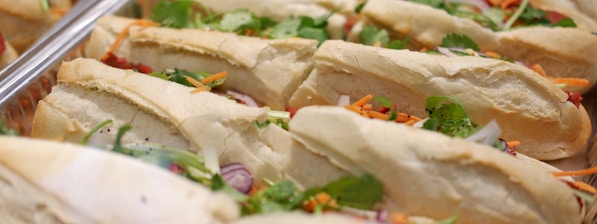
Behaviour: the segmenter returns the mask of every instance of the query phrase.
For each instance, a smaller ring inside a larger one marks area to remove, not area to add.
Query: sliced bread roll
[[[388,208],[402,210],[409,214],[427,216],[431,218],[440,219],[458,214],[458,223],[580,223],[580,209],[571,189],[564,183],[545,170],[526,163],[496,149],[433,132],[391,122],[366,118],[340,107],[311,106],[300,109],[289,124],[291,134],[309,150],[326,158],[332,163],[352,175],[367,173],[374,175],[383,184],[385,193],[392,205]]]
[[[126,156],[72,144],[16,137],[0,137],[2,144],[0,150],[0,222],[5,223],[208,223],[226,223],[239,217],[240,211],[235,201],[227,195],[215,194],[209,189],[163,170]]]
[[[6,40],[13,45],[17,52],[22,53],[51,27],[63,14],[66,10],[70,9],[71,3],[67,0],[57,0],[50,2],[54,5],[56,5],[58,10],[53,11],[44,9],[41,3],[48,0],[21,0],[17,1],[5,0],[0,0],[0,23],[1,31],[5,36]]]
[[[451,33],[464,34],[468,36],[477,43],[482,52],[490,51],[498,53],[502,56],[530,66],[539,62],[550,77],[584,78],[590,82],[587,86],[572,86],[566,88],[581,93],[587,93],[597,82],[597,62],[595,58],[597,51],[597,36],[590,32],[597,30],[597,24],[581,14],[573,10],[562,9],[539,0],[533,5],[538,9],[555,10],[572,19],[578,24],[578,28],[528,27],[524,27],[500,31],[493,31],[468,18],[462,18],[451,15],[442,9],[437,9],[425,4],[408,1],[382,0],[369,0],[361,12],[368,23],[387,29],[390,34],[401,39],[408,37],[409,43],[414,46],[410,49],[433,49],[442,44],[442,39]],[[355,33],[349,41],[357,41]]]
[[[227,81],[220,87],[224,90],[232,89],[250,95],[258,101],[274,109],[283,109],[291,95],[301,82],[308,74],[312,66],[311,58],[317,46],[317,41],[297,38],[287,39],[266,40],[261,38],[240,36],[230,33],[192,29],[174,29],[158,27],[132,27],[129,34],[121,43],[114,53],[132,63],[141,63],[150,67],[157,71],[176,68],[192,71],[200,71],[213,73],[228,71]],[[97,59],[101,59],[115,41],[119,33],[135,20],[112,16],[108,16],[99,19],[86,47],[86,56]]]
[[[215,152],[221,165],[236,162],[242,163],[254,176],[260,182],[264,177],[275,181],[282,178],[278,154],[260,140],[260,132],[253,122],[265,120],[267,113],[265,109],[245,106],[227,98],[209,92],[191,93],[193,89],[179,84],[127,70],[113,68],[93,59],[78,59],[62,64],[58,73],[58,85],[54,87],[51,93],[39,102],[33,121],[32,137],[79,142],[91,129],[107,119],[112,119],[113,123],[100,131],[99,135],[104,135],[113,140],[118,128],[129,123],[133,129],[124,136],[123,143],[134,143],[155,142],[168,146],[201,153]]]
[[[354,100],[369,94],[391,98],[402,112],[426,118],[425,101],[428,96],[454,96],[462,102],[475,123],[483,125],[495,119],[502,129],[502,137],[508,140],[518,140],[522,143],[516,149],[529,156],[543,160],[550,160],[572,156],[585,148],[591,131],[591,123],[584,107],[567,100],[570,96],[548,80],[534,73],[527,68],[503,61],[476,57],[448,57],[401,50],[392,50],[338,41],[327,41],[318,50],[314,56],[315,68],[308,78],[299,88],[288,103],[296,108],[308,105],[335,105],[340,95],[348,95]]]

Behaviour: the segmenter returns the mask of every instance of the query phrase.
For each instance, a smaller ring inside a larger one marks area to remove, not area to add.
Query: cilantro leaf
[[[393,49],[405,49],[409,41],[409,39],[408,37],[402,40],[394,40],[389,43],[388,48]]]
[[[390,109],[390,113],[388,119],[389,120],[395,120],[397,116],[397,112],[395,107],[391,99],[383,97],[377,96],[372,99],[375,101],[376,101],[382,106]]]
[[[362,10],[364,7],[366,3],[367,2],[364,2],[360,3],[355,7],[354,12],[357,14],[359,14]]]
[[[166,70],[160,73],[155,72],[148,74],[151,76],[178,83],[190,87],[194,87],[194,85],[187,80],[186,77],[192,78],[200,82],[206,77],[210,76],[210,73],[202,72],[191,72],[181,69],[176,68],[173,70]],[[226,78],[220,79],[213,82],[207,83],[204,85],[214,88],[223,84]]]
[[[291,211],[300,207],[304,200],[304,194],[298,191],[293,183],[285,180],[286,181],[280,181],[273,184],[264,190],[258,192],[247,200],[242,209],[244,214],[264,214],[283,211]]]
[[[472,123],[471,118],[457,98],[448,96],[433,96],[426,99],[426,110],[430,118],[424,123],[423,128],[430,130],[437,131],[453,137],[457,136],[465,138],[471,135],[482,128]]]
[[[359,35],[359,37],[361,41],[364,45],[368,45],[372,46],[376,44],[377,43],[381,44],[381,46],[387,46],[389,42],[390,38],[389,37],[389,33],[384,29],[380,29],[374,26],[365,26],[362,30]]]
[[[324,191],[328,193],[331,197],[335,199],[339,205],[347,206],[362,209],[369,209],[377,202],[381,200],[383,193],[383,185],[370,174],[366,174],[360,177],[343,177],[336,181],[330,183],[324,187]]]
[[[475,42],[468,36],[464,34],[450,33],[443,38],[441,46],[444,47],[449,48],[453,47],[462,48],[469,48],[475,51],[480,51],[480,50],[476,42]]]
[[[269,37],[275,39],[294,37],[296,37],[298,33],[299,27],[301,26],[301,22],[302,22],[300,18],[294,17],[290,16],[292,17],[288,17],[279,23],[275,26],[273,28],[269,34]]]
[[[440,220],[440,221],[436,223],[439,224],[455,224],[459,217],[459,215],[454,215],[446,219],[442,220]]]
[[[245,34],[248,30],[259,31],[261,30],[261,20],[252,13],[244,9],[240,9],[238,10],[232,11],[224,14],[219,24],[222,31],[229,32],[234,32],[240,34]]]
[[[411,0],[409,1],[414,2],[422,4],[428,5],[435,8],[442,8],[443,4],[443,0]]]
[[[572,19],[568,18],[565,18],[560,20],[553,26],[560,27],[577,27],[577,24]]]
[[[194,1],[174,1],[160,0],[152,9],[152,13],[149,18],[154,21],[159,23],[166,27],[179,28],[185,28],[190,26],[190,21],[192,13],[191,7]]]
[[[0,119],[0,135],[17,136],[20,134],[15,130],[14,130],[7,128],[3,120]]]

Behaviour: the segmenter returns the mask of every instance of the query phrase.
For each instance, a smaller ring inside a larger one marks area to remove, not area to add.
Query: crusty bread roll
[[[391,208],[398,208],[410,214],[427,216],[431,218],[439,219],[459,214],[458,223],[579,223],[580,217],[579,213],[580,209],[571,189],[564,183],[545,170],[532,166],[496,149],[468,142],[461,139],[448,137],[443,134],[385,121],[366,118],[340,107],[311,106],[299,109],[290,124],[290,131],[295,139],[305,145],[307,149],[326,158],[332,163],[352,175],[370,173],[383,183],[385,195],[391,200]]]
[[[287,39],[268,40],[252,37],[237,36],[231,33],[224,33],[191,29],[175,29],[152,27],[145,28],[133,27],[128,37],[123,40],[115,52],[118,57],[122,57],[133,63],[141,63],[150,67],[157,71],[176,68],[185,69],[191,71],[201,71],[214,73],[228,70],[227,82],[219,88],[226,90],[233,89],[249,95],[265,105],[275,109],[283,109],[292,93],[307,75],[312,66],[311,57],[317,46],[317,41],[297,38]],[[88,43],[86,49],[86,56],[99,59],[106,53],[120,32],[134,20],[120,17],[108,16],[99,19]]]
[[[476,57],[448,57],[401,50],[392,50],[339,41],[326,41],[314,55],[315,68],[308,78],[299,88],[289,102],[289,106],[300,107],[316,104],[330,105],[335,104],[341,94],[349,95],[354,100],[369,94],[387,97],[393,100],[403,112],[421,117],[426,117],[424,104],[427,97],[437,95],[451,95],[460,99],[475,123],[483,125],[495,119],[502,129],[502,137],[509,140],[518,140],[522,143],[516,149],[529,156],[543,160],[548,160],[569,157],[585,149],[591,130],[591,125],[587,113],[581,104],[578,108],[572,103],[567,101],[568,95],[548,80],[534,73],[527,68],[503,61]]]
[[[239,161],[250,171],[259,182],[264,178],[275,180],[281,179],[280,167],[278,154],[260,140],[259,131],[254,122],[266,119],[266,109],[254,108],[239,104],[225,97],[208,92],[190,93],[193,88],[132,71],[113,68],[93,59],[77,59],[70,62],[63,62],[58,73],[58,85],[54,87],[51,93],[39,102],[32,125],[32,136],[40,138],[80,142],[83,136],[100,123],[111,118],[113,123],[103,129],[102,134],[109,136],[113,139],[119,127],[125,124],[131,124],[132,130],[124,136],[123,143],[154,142],[177,148],[203,153],[207,150],[216,150],[221,165]]]
[[[433,49],[441,44],[444,37],[451,33],[465,34],[475,41],[481,50],[497,52],[503,56],[530,65],[538,62],[543,67],[549,76],[558,77],[565,77],[584,78],[589,80],[589,86],[573,87],[567,88],[580,93],[585,93],[597,83],[597,60],[595,56],[597,52],[597,36],[589,32],[597,29],[597,24],[589,19],[583,23],[584,27],[574,28],[550,28],[544,27],[522,28],[505,31],[495,32],[478,24],[472,20],[453,16],[440,9],[433,8],[427,5],[408,1],[382,0],[369,0],[361,12],[369,23],[387,29],[393,35],[400,38],[409,37],[409,42],[417,48]],[[569,9],[568,16],[577,15],[575,11]],[[354,33],[351,41],[356,41]],[[547,9],[550,5],[541,6]]]
[[[14,48],[6,41],[4,41],[5,50],[2,52],[0,52],[0,69],[4,68],[5,67],[13,61],[17,59],[18,58],[18,54]]]
[[[70,7],[70,0],[60,0],[52,1],[53,4],[60,7],[60,10],[50,11],[52,10],[44,11],[40,0],[21,0],[17,1],[5,0],[0,0],[0,24],[2,28],[1,32],[5,35],[6,40],[11,43],[18,53],[22,53],[34,42],[42,35],[64,14],[60,11],[66,12]]]
[[[71,144],[24,138],[3,136],[0,140],[3,144],[0,151],[0,222],[5,223],[208,223],[226,223],[239,217],[240,211],[235,201],[230,197],[221,193],[214,194],[210,189],[174,175],[164,170],[126,156]]]

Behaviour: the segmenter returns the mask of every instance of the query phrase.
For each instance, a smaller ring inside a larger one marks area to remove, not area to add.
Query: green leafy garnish
[[[273,183],[266,189],[258,192],[246,200],[242,209],[243,214],[247,215],[250,214],[264,214],[285,211],[291,211],[300,207],[304,200],[304,194],[298,191],[293,183],[289,181],[278,181],[280,182]]]
[[[90,130],[83,139],[81,143],[81,144],[86,145],[87,145],[89,138],[103,127],[113,122],[111,121],[113,120],[109,119],[107,120],[106,120],[97,125]]]
[[[381,106],[388,108],[390,110],[388,120],[395,120],[397,116],[397,112],[395,107],[391,99],[385,97],[375,96],[373,99],[373,100],[378,102]]]
[[[127,124],[119,128],[114,145],[112,151],[119,152],[117,153],[122,153],[126,154],[124,149],[122,146],[122,138],[126,132],[132,129],[131,125]]]
[[[371,175],[367,174],[360,177],[343,177],[336,181],[330,183],[322,189],[335,199],[339,205],[347,206],[362,209],[370,209],[376,202],[380,201],[383,195],[383,185]]]
[[[374,45],[379,44],[382,46],[386,46],[389,42],[390,38],[389,37],[389,33],[384,29],[380,29],[374,26],[365,26],[360,33],[359,36],[360,39],[362,44],[367,45],[373,46]]]
[[[18,131],[11,129],[7,128],[3,120],[0,119],[0,135],[17,136],[19,135]]]
[[[411,0],[409,1],[414,2],[422,4],[428,5],[435,8],[442,8],[444,4],[444,1],[442,0]]]
[[[283,38],[298,37],[317,40],[320,44],[329,38],[326,28],[328,24],[327,21],[331,14],[315,18],[304,16],[296,17],[292,16],[278,22],[266,17],[260,17],[245,9],[240,9],[228,12],[217,14],[212,14],[206,9],[208,16],[203,19],[200,13],[194,14],[192,8],[193,4],[200,4],[194,1],[185,0],[171,1],[161,0],[154,6],[150,19],[167,27],[180,28],[197,28],[215,30],[223,32],[232,32],[241,35],[264,37],[275,39]]]
[[[469,115],[461,103],[457,98],[448,96],[433,96],[426,99],[426,108],[429,118],[424,124],[422,128],[440,132],[453,137],[456,136],[465,138],[471,135],[480,129],[482,127],[473,124]]]
[[[261,20],[252,13],[248,11],[243,9],[232,11],[224,14],[219,24],[220,31],[229,32],[234,32],[238,34],[244,34],[248,32],[248,30],[257,31],[261,31]]]
[[[477,44],[474,40],[468,36],[464,34],[450,33],[443,38],[441,46],[444,47],[449,48],[451,47],[462,48],[466,49],[469,48],[475,51],[480,51],[480,50]]]
[[[194,85],[189,82],[186,77],[192,78],[200,82],[205,78],[212,75],[212,74],[205,72],[191,72],[181,69],[176,68],[173,70],[166,70],[162,72],[153,72],[149,74],[151,76],[174,82],[190,87],[194,87]],[[204,85],[214,88],[221,85],[225,82],[225,78],[219,79],[213,82],[207,83]]]
[[[361,2],[363,3],[359,3],[355,8],[354,12],[357,14],[359,14],[362,10],[364,7],[366,3],[367,2]]]
[[[159,23],[166,27],[179,28],[186,28],[192,26],[191,21],[192,11],[191,7],[194,1],[189,0],[169,1],[164,0],[160,0],[152,9],[152,13],[149,18],[154,21]]]
[[[44,12],[48,12],[50,9],[50,4],[49,0],[40,0],[40,2],[42,9]]]
[[[459,215],[454,215],[446,219],[438,221],[437,224],[455,224],[459,217]]]
[[[560,20],[555,24],[554,25],[558,27],[577,27],[577,24],[570,18],[564,18]]]
[[[404,49],[408,43],[409,39],[408,37],[402,40],[394,40],[390,41],[390,36],[387,30],[378,28],[374,26],[365,26],[359,34],[360,39],[362,44],[366,45],[375,46],[377,45],[385,48],[396,49]]]

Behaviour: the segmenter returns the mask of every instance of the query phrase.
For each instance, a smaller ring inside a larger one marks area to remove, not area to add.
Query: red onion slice
[[[221,167],[221,173],[222,177],[226,183],[233,187],[242,193],[248,193],[251,189],[253,185],[254,180],[251,174],[242,164],[238,163],[231,163]]]
[[[450,49],[443,47],[438,47],[435,49],[443,55],[449,57],[457,56],[457,55],[450,51]]]
[[[225,93],[233,97],[237,100],[244,102],[247,106],[254,107],[259,107],[258,103],[251,97],[245,94],[231,90],[229,90]]]

